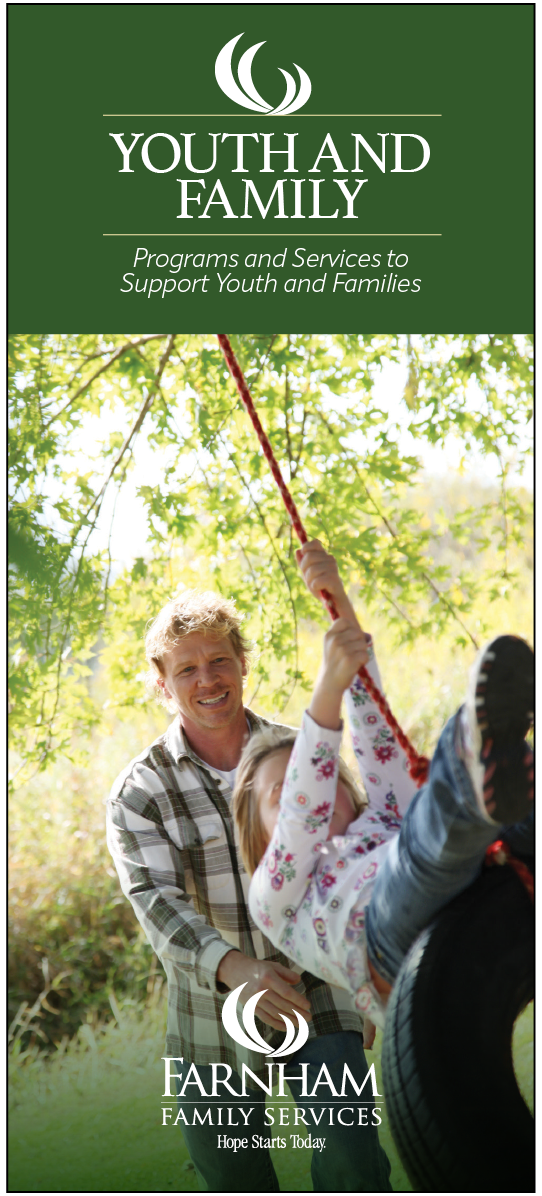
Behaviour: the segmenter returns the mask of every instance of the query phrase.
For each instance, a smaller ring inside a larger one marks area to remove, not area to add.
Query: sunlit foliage
[[[254,680],[279,708],[302,677],[298,657],[298,627],[302,619],[315,616],[315,604],[299,584],[289,521],[213,336],[150,335],[13,336],[10,346],[10,680],[11,726],[20,783],[62,754],[81,762],[81,733],[100,725],[104,708],[89,684],[94,656],[103,650],[109,673],[109,702],[121,710],[141,703],[141,638],[146,622],[184,579],[183,563],[190,560],[192,577],[201,559],[208,582],[236,599],[261,650]],[[470,627],[469,612],[514,588],[513,545],[523,543],[528,515],[526,493],[507,484],[512,459],[517,470],[524,452],[531,407],[531,347],[528,338],[505,334],[441,336],[344,335],[324,336],[269,334],[231,338],[259,411],[309,534],[322,536],[338,554],[348,584],[362,588],[364,608],[383,611],[405,641],[454,629],[460,644],[476,638],[484,624]],[[501,500],[420,514],[413,497],[420,462],[400,452],[396,428],[374,400],[375,383],[386,360],[403,364],[402,404],[412,436],[438,446],[449,433],[460,438],[465,456],[473,449],[496,456]],[[129,569],[121,569],[95,536],[112,493],[122,488],[145,440],[163,464],[160,483],[139,486],[148,522],[141,535],[142,551]],[[475,548],[453,565],[443,557],[442,544],[448,537]],[[476,558],[490,544],[494,550],[490,572],[478,568]],[[280,676],[270,679],[271,661],[281,662]]]

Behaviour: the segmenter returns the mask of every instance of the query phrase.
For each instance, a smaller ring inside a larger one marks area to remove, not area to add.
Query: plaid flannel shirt
[[[177,717],[164,734],[127,766],[114,783],[108,803],[107,838],[123,891],[130,900],[149,941],[166,970],[168,985],[168,1016],[166,1054],[200,1064],[223,1061],[239,1072],[243,1062],[261,1077],[266,1077],[265,1057],[235,1044],[222,1026],[221,1011],[227,990],[219,991],[216,973],[220,961],[233,947],[257,959],[269,959],[298,970],[258,929],[248,911],[249,879],[240,856],[231,809],[232,790],[225,780],[191,751]],[[309,1037],[345,1030],[362,1031],[364,1025],[349,993],[303,972],[297,990],[309,996],[312,1010]],[[257,1020],[258,1030],[274,1046],[283,1041],[283,1034]],[[270,724],[247,709],[246,714],[252,730]]]

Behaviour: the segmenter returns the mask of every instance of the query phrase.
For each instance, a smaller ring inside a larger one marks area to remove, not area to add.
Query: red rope
[[[301,544],[305,544],[308,538],[293,499],[285,483],[268,438],[262,426],[241,370],[239,366],[227,335],[218,333],[218,340],[230,372],[234,380],[243,403],[251,419],[262,448],[291,519],[295,531]],[[427,757],[419,755],[396,720],[386,700],[372,680],[366,668],[362,666],[359,670],[358,674],[365,688],[379,709],[400,745],[407,754],[410,773],[419,788],[425,781],[428,774],[430,762]],[[333,621],[339,616],[329,591],[321,590],[321,596]]]
[[[485,860],[487,866],[508,864],[513,868],[529,894],[530,899],[534,902],[534,878],[527,865],[513,856],[507,843],[502,840],[497,840],[487,848]]]

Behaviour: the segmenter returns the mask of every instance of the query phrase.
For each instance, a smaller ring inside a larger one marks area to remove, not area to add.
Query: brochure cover
[[[533,92],[534,4],[18,4],[8,4],[9,106],[9,507],[10,655],[9,1192],[312,1191],[533,1191],[532,574]]]

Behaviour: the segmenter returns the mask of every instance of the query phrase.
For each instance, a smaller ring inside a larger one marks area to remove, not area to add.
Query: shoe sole
[[[480,660],[475,691],[476,716],[481,737],[481,760],[485,767],[484,784],[484,802],[489,818],[498,824],[511,824],[524,818],[532,807],[533,794],[532,777],[532,754],[524,739],[533,720],[534,690],[534,655],[528,644],[517,636],[502,636],[491,642]]]

